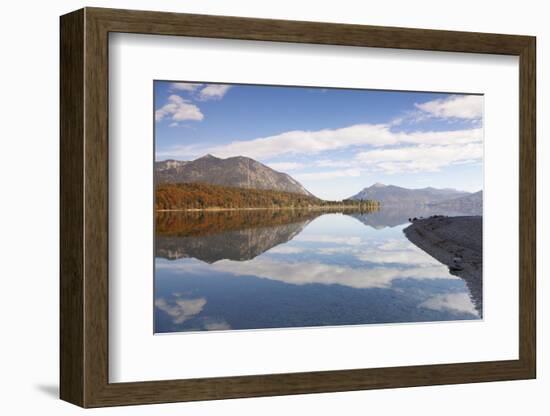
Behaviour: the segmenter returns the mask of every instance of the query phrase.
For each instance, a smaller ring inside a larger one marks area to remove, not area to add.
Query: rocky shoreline
[[[482,257],[483,253],[482,242],[482,216],[460,216],[456,217],[434,216],[429,218],[412,220],[412,224],[403,230],[410,241],[440,262],[448,266],[451,274],[458,276],[465,281],[469,289],[476,308],[482,317]]]

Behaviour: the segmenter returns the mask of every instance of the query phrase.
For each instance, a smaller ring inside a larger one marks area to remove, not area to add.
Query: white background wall
[[[142,414],[146,415],[179,414],[208,415],[212,414],[267,415],[294,414],[366,414],[451,415],[514,414],[544,415],[549,413],[550,363],[544,351],[548,338],[548,329],[542,332],[549,310],[543,303],[550,299],[549,286],[543,281],[543,240],[548,240],[550,229],[541,214],[549,204],[543,200],[543,182],[547,182],[549,170],[541,165],[550,162],[550,147],[544,140],[545,103],[550,100],[550,91],[546,75],[550,70],[547,59],[550,54],[550,28],[544,2],[531,0],[515,1],[480,1],[463,0],[459,2],[390,0],[374,2],[345,0],[329,1],[268,0],[264,1],[230,0],[224,2],[213,0],[169,0],[80,1],[54,0],[46,2],[14,1],[4,2],[0,16],[1,43],[0,82],[1,129],[0,178],[3,198],[0,204],[0,255],[3,287],[0,304],[1,339],[0,346],[0,408],[3,414],[76,414],[84,411],[57,399],[58,381],[58,66],[58,16],[84,6],[96,6],[303,20],[536,35],[538,43],[538,157],[539,171],[538,194],[538,234],[539,376],[537,380],[345,393],[146,406],[87,411],[88,414]]]

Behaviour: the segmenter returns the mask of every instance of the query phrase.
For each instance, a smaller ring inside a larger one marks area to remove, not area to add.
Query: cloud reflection
[[[214,270],[236,276],[253,276],[266,279],[274,280],[293,285],[320,284],[331,285],[336,284],[358,289],[377,288],[388,288],[392,286],[394,279],[415,279],[419,280],[432,279],[444,279],[457,280],[458,278],[449,274],[446,267],[442,265],[425,265],[421,267],[386,267],[382,266],[370,267],[354,267],[310,261],[282,261],[265,256],[261,256],[249,261],[239,262],[228,260],[222,260],[212,265],[180,263],[158,263],[157,267],[162,269],[181,270],[197,272],[210,270]]]
[[[443,278],[456,279],[456,277],[448,274],[444,266],[396,268],[387,267],[359,268],[315,262],[282,262],[267,258],[262,258],[251,261],[237,263],[230,261],[221,261],[213,266],[216,270],[235,275],[250,275],[296,285],[313,284],[323,284],[328,285],[337,284],[359,289],[374,288],[390,288],[394,280],[410,278],[415,279],[438,279]]]
[[[176,298],[171,305],[165,298],[157,298],[155,301],[155,306],[172,317],[173,324],[181,324],[198,314],[202,311],[207,301],[205,298],[189,299],[181,299],[175,294]]]
[[[270,255],[271,254],[297,254],[302,253],[306,251],[304,248],[294,246],[284,245],[279,245],[269,250]]]
[[[231,329],[231,327],[226,321],[222,320],[216,320],[206,319],[204,323],[204,329],[209,331],[218,330],[227,330]]]
[[[478,314],[470,297],[467,293],[451,293],[447,294],[440,294],[427,299],[418,306],[421,307],[439,311],[448,310],[472,314],[477,316]]]
[[[289,233],[281,230],[282,225],[259,227],[254,234],[246,229],[209,235],[207,240],[202,237],[185,237],[194,244],[184,246],[185,256],[174,261],[158,257],[155,262],[159,287],[163,287],[163,297],[159,296],[155,303],[157,310],[167,314],[157,323],[161,331],[227,330],[233,328],[262,328],[268,326],[289,326],[339,324],[343,322],[412,322],[428,320],[473,319],[479,317],[465,285],[460,278],[451,274],[447,267],[408,241],[402,231],[403,226],[376,231],[369,227],[362,227],[354,219],[341,215],[326,214],[317,218],[305,227],[301,223]],[[214,251],[216,255],[208,257],[203,254]],[[231,238],[238,232],[244,238]],[[277,235],[285,235],[284,239],[273,238]]]
[[[357,236],[345,236],[345,237],[325,235],[313,234],[305,235],[301,234],[294,238],[294,241],[299,242],[329,243],[334,244],[341,244],[355,246],[361,245],[362,241],[361,237]]]
[[[390,288],[397,279],[414,279],[418,280],[435,279],[458,280],[448,272],[448,268],[406,240],[396,238],[391,236],[375,241],[364,240],[359,236],[331,236],[319,233],[297,236],[292,246],[284,245],[277,246],[266,253],[248,261],[221,260],[209,266],[199,262],[159,262],[156,267],[175,270],[179,269],[198,274],[205,274],[212,270],[236,276],[251,276],[278,281],[289,284],[298,285],[312,284],[341,285],[357,289],[380,288]],[[355,261],[348,261],[344,264],[338,259],[340,255],[349,256]],[[319,243],[319,247],[310,243]]]

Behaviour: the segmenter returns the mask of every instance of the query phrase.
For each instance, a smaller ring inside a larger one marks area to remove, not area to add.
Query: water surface
[[[407,213],[383,209],[377,213],[351,212],[342,213],[300,210],[202,212],[157,214],[155,274],[155,333],[190,331],[275,328],[439,321],[480,319],[464,280],[449,273],[449,269],[408,241],[402,231],[407,225]]]

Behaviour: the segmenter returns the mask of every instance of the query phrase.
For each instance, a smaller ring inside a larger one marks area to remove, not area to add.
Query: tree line
[[[366,210],[378,209],[380,205],[379,201],[363,200],[327,201],[311,196],[294,193],[271,190],[248,189],[198,183],[181,183],[177,184],[158,184],[156,188],[155,205],[156,210],[186,210],[219,209],[262,208],[274,209],[281,208],[295,208],[299,209],[308,208],[341,208],[345,207]]]

